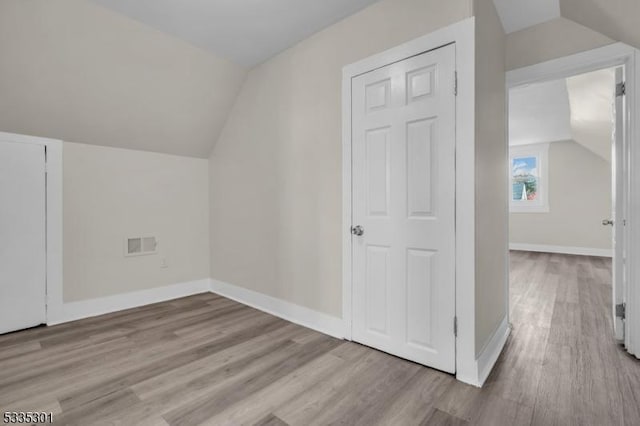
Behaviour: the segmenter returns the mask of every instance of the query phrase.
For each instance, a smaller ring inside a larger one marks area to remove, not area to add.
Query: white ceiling
[[[613,106],[614,98],[615,74],[614,69],[605,69],[568,78],[567,83],[571,108],[571,123],[573,139],[585,147],[608,161],[611,161],[611,144],[614,114]]]
[[[494,0],[497,11],[503,25],[504,30],[507,34],[527,28],[557,18],[561,17],[560,0]]]
[[[123,14],[157,29],[183,39],[197,46],[242,65],[250,67],[260,63],[322,29],[379,0],[135,0],[91,0],[112,10]]]
[[[511,89],[509,95],[509,145],[519,145],[569,140],[573,138],[570,123],[571,113],[566,80],[555,80],[547,82],[518,87]]]
[[[610,161],[611,143],[613,127],[613,110],[615,79],[614,69],[604,69],[563,79],[517,87],[509,91],[509,144],[516,145],[573,140],[605,160]]]

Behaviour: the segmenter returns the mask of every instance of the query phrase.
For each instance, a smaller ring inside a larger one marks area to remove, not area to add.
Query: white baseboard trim
[[[47,325],[54,325],[147,305],[197,294],[211,292],[319,332],[341,339],[345,339],[345,325],[342,319],[241,287],[213,279],[204,279],[88,300],[67,303],[57,306],[47,306]],[[489,375],[505,344],[510,332],[510,328],[505,317],[477,358],[474,373],[470,375],[457,374],[456,378],[461,381],[478,387],[482,386]]]
[[[114,312],[188,296],[195,294],[210,292],[210,283],[209,278],[148,289],[87,300],[67,303],[57,306],[47,306],[47,325],[53,325]]]
[[[505,345],[511,330],[509,325],[507,315],[496,330],[487,344],[480,353],[477,359],[478,371],[478,386],[482,386],[488,377],[500,355]]]
[[[221,296],[228,298],[289,321],[320,332],[338,338],[343,339],[345,335],[345,327],[342,319],[307,308],[296,304],[279,299],[238,286],[212,279],[211,282],[211,291]]]
[[[612,249],[606,249],[582,247],[562,246],[532,244],[520,243],[510,243],[509,248],[511,250],[528,251],[565,254],[591,256],[606,257],[612,257],[613,253]]]
[[[457,380],[481,388],[488,377],[500,355],[505,345],[511,330],[506,315],[476,359],[475,364],[475,373],[468,375],[456,374]]]

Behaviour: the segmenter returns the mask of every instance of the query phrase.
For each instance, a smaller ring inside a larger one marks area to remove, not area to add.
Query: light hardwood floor
[[[53,411],[55,424],[184,425],[208,424],[311,425],[317,424],[402,425],[640,425],[640,362],[629,356],[613,342],[609,312],[611,261],[601,258],[513,252],[510,297],[513,332],[495,369],[482,390],[462,384],[449,375],[355,344],[331,338],[209,293],[47,328],[39,328],[0,336],[0,411]]]

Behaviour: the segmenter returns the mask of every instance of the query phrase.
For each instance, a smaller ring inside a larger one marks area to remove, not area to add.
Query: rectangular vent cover
[[[157,241],[155,236],[151,236],[149,237],[130,237],[125,239],[125,256],[134,256],[154,254],[157,253]]]

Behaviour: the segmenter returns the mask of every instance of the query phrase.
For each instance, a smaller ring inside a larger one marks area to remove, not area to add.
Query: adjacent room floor
[[[326,336],[212,294],[204,294],[56,326],[34,329],[0,336],[0,411],[52,411],[55,424],[189,425],[210,424],[312,425],[317,424],[463,425],[468,424],[507,425],[604,425],[640,423],[640,363],[613,342],[609,312],[611,267],[609,259],[513,251],[510,296],[513,331],[499,362],[482,390],[462,384],[449,375],[358,345]]]

